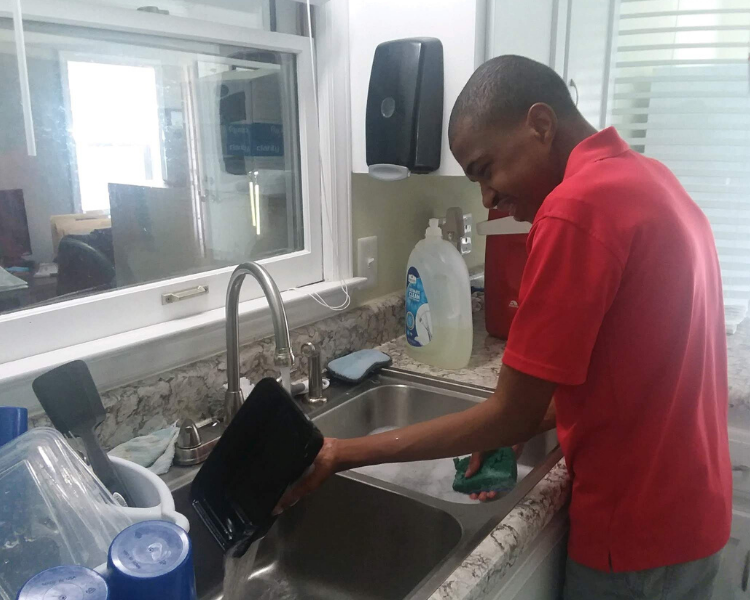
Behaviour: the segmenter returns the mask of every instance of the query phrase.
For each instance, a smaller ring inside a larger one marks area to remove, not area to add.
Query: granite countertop
[[[497,584],[533,540],[567,502],[570,491],[570,480],[562,459],[474,550],[432,596],[430,600],[473,600],[481,598]],[[393,367],[464,383],[491,388],[495,387],[506,342],[491,337],[486,333],[483,311],[474,313],[474,336],[472,357],[468,366],[462,370],[450,371],[425,365],[414,360],[407,355],[405,336],[378,347],[393,358]]]

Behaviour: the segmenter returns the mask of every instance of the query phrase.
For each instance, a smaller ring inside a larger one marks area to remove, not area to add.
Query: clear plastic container
[[[111,494],[70,447],[58,431],[47,428],[38,428],[30,431],[0,449],[0,564],[0,600],[15,600],[17,593],[29,578],[46,569],[61,565],[78,565],[94,568],[106,562],[109,546],[118,533],[133,523],[133,519],[120,509]]]

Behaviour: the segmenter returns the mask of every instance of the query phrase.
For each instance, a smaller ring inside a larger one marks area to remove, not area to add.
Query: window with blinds
[[[686,189],[705,212],[711,222],[720,258],[724,288],[727,328],[731,334],[747,314],[750,292],[750,0],[621,0],[612,70],[614,81],[609,118],[634,149],[663,162],[677,175]]]

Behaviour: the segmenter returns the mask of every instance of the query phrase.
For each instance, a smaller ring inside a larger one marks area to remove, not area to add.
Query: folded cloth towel
[[[479,471],[470,478],[464,477],[469,464],[470,456],[462,459],[454,458],[454,464],[456,468],[456,473],[453,484],[454,491],[467,494],[478,493],[485,491],[509,491],[514,487],[517,480],[517,466],[515,453],[512,448],[502,448],[486,455]]]
[[[168,473],[174,459],[176,442],[179,433],[179,429],[176,423],[171,426],[154,432],[150,434],[134,438],[117,446],[109,452],[110,455],[128,460],[145,467],[157,475]]]
[[[371,373],[381,368],[391,366],[392,360],[390,356],[377,350],[371,349],[364,349],[336,359],[328,363],[327,367],[331,376],[349,383],[357,383],[361,381]]]

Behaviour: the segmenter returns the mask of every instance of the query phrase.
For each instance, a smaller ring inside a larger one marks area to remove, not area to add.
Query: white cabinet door
[[[750,506],[735,503],[730,541],[723,551],[720,569],[713,596],[713,600],[746,600],[750,598],[750,511]]]
[[[568,518],[566,508],[556,515],[498,584],[491,590],[486,593],[485,600],[558,600],[562,597],[567,549]]]
[[[487,38],[488,58],[505,54],[517,54],[531,58],[554,68],[571,86],[571,93],[584,116],[596,127],[603,127],[606,119],[615,23],[619,10],[619,0],[537,0],[533,2],[518,2],[514,0],[490,0]]]
[[[515,0],[490,0],[487,38],[488,58],[509,54],[521,55],[549,65],[554,64],[555,50],[554,43],[557,37],[552,28],[557,22],[556,10],[558,10],[559,0],[536,0],[532,2],[519,2]]]

